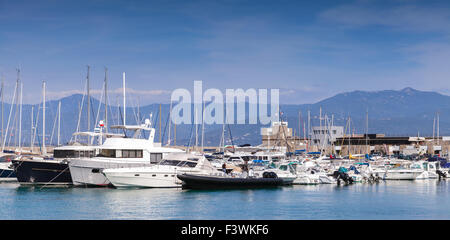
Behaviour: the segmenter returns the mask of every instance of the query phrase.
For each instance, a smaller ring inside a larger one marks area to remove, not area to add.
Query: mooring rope
[[[69,166],[66,168],[58,174],[52,179],[41,187],[39,190],[40,190],[46,186],[58,177],[68,169],[69,169]]]

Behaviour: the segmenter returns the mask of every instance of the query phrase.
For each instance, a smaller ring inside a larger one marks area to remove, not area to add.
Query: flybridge
[[[258,124],[258,119],[260,124],[268,124],[279,120],[279,89],[270,89],[270,116],[268,116],[268,102],[267,89],[248,89],[245,91],[242,89],[226,89],[225,95],[218,89],[208,89],[203,93],[202,81],[194,81],[194,95],[193,100],[190,92],[186,89],[177,89],[172,92],[171,98],[171,102],[178,102],[171,110],[170,116],[172,121],[176,124],[192,124],[192,111],[191,106],[194,105],[194,116],[193,118],[194,124],[235,124],[235,105],[237,105],[236,117],[237,119],[237,124],[246,124],[246,99],[248,99],[248,109],[249,115],[247,124]]]

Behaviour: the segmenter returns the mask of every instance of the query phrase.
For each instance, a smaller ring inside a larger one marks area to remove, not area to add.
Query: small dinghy
[[[182,188],[187,189],[221,189],[244,188],[260,188],[275,187],[279,186],[284,185],[283,179],[279,178],[272,172],[266,174],[261,178],[244,178],[240,177],[218,176],[204,176],[188,174],[178,174],[177,177],[183,181]]]

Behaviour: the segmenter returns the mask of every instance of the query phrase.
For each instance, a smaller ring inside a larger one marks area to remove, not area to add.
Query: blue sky
[[[312,103],[341,92],[359,90],[401,89],[406,87],[450,93],[450,2],[409,0],[374,1],[370,0],[352,1],[244,1],[238,0],[216,1],[109,1],[94,0],[85,1],[0,1],[0,72],[4,75],[7,86],[13,87],[16,76],[15,69],[21,67],[24,86],[24,102],[35,103],[40,101],[41,80],[47,80],[49,98],[58,98],[82,91],[86,72],[86,65],[90,64],[93,93],[99,93],[104,77],[104,67],[108,67],[111,94],[119,93],[121,86],[121,72],[126,71],[129,96],[139,98],[141,104],[168,101],[172,90],[176,88],[187,88],[193,90],[193,80],[202,80],[204,88],[280,88],[282,103]]]

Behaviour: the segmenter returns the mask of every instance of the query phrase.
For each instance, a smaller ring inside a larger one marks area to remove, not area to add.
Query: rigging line
[[[54,134],[56,126],[57,120],[57,116],[58,118],[57,114],[54,120],[52,131],[49,143],[52,144]]]
[[[119,114],[123,124],[124,121],[121,109],[119,107],[118,111],[119,109]],[[123,129],[124,137],[126,138],[127,137],[126,132],[126,131],[123,127],[122,131]]]
[[[9,126],[12,112],[14,101],[17,89],[17,82],[15,85],[15,89],[14,94],[12,98],[10,109],[10,113],[8,117],[8,121],[6,131],[5,137],[3,141],[2,150],[4,150],[6,142],[6,139],[8,135]]]
[[[38,123],[40,111],[41,107],[39,103],[37,106],[36,121],[35,125],[33,127],[33,133],[31,146],[34,147],[35,140],[36,138],[36,134]]]
[[[91,96],[90,101],[92,107],[91,108],[91,112],[92,116],[95,116],[93,108],[93,105],[94,107],[92,98]],[[90,119],[87,120],[91,123],[92,123]],[[91,129],[88,129],[88,131],[91,131]],[[95,124],[93,125],[94,127],[95,129]]]
[[[79,106],[79,111],[77,125],[75,132],[79,132],[81,119],[82,111],[84,103],[86,88],[87,90],[87,84],[85,84],[85,90],[84,88],[81,104]],[[79,135],[75,135],[75,137],[72,135],[70,140],[71,142],[73,137],[75,142],[77,141],[77,136]]]
[[[99,103],[98,105],[98,108],[95,120],[95,122],[94,126],[96,126],[96,125],[99,121],[100,109],[101,109],[104,93],[103,95],[104,89],[104,84],[101,91],[102,95],[101,93]],[[93,140],[92,141],[93,143]]]
[[[187,146],[189,150],[190,147],[192,138],[193,135],[194,123],[193,121],[192,121],[190,134],[188,144]]]
[[[68,169],[69,169],[69,166],[63,170],[48,182],[42,186],[39,190],[43,190],[41,189],[43,188],[53,181]]]
[[[7,176],[8,177],[9,177],[15,172],[17,172],[17,169],[21,166],[24,161],[23,160],[19,160],[22,161],[16,166],[18,167],[14,167],[14,171]]]
[[[165,126],[163,131],[162,140],[163,141],[164,141],[166,130],[168,123],[170,112],[169,112],[167,117],[166,120]]]
[[[230,126],[231,125],[227,124],[228,128],[231,141],[233,149],[233,152],[235,152],[235,149],[232,135]]]
[[[152,126],[156,126],[156,122],[160,113],[159,109],[157,112],[156,118],[155,116]],[[160,134],[159,130],[158,133],[159,134]],[[155,130],[156,132],[156,127]],[[156,136],[155,137],[156,139]]]

